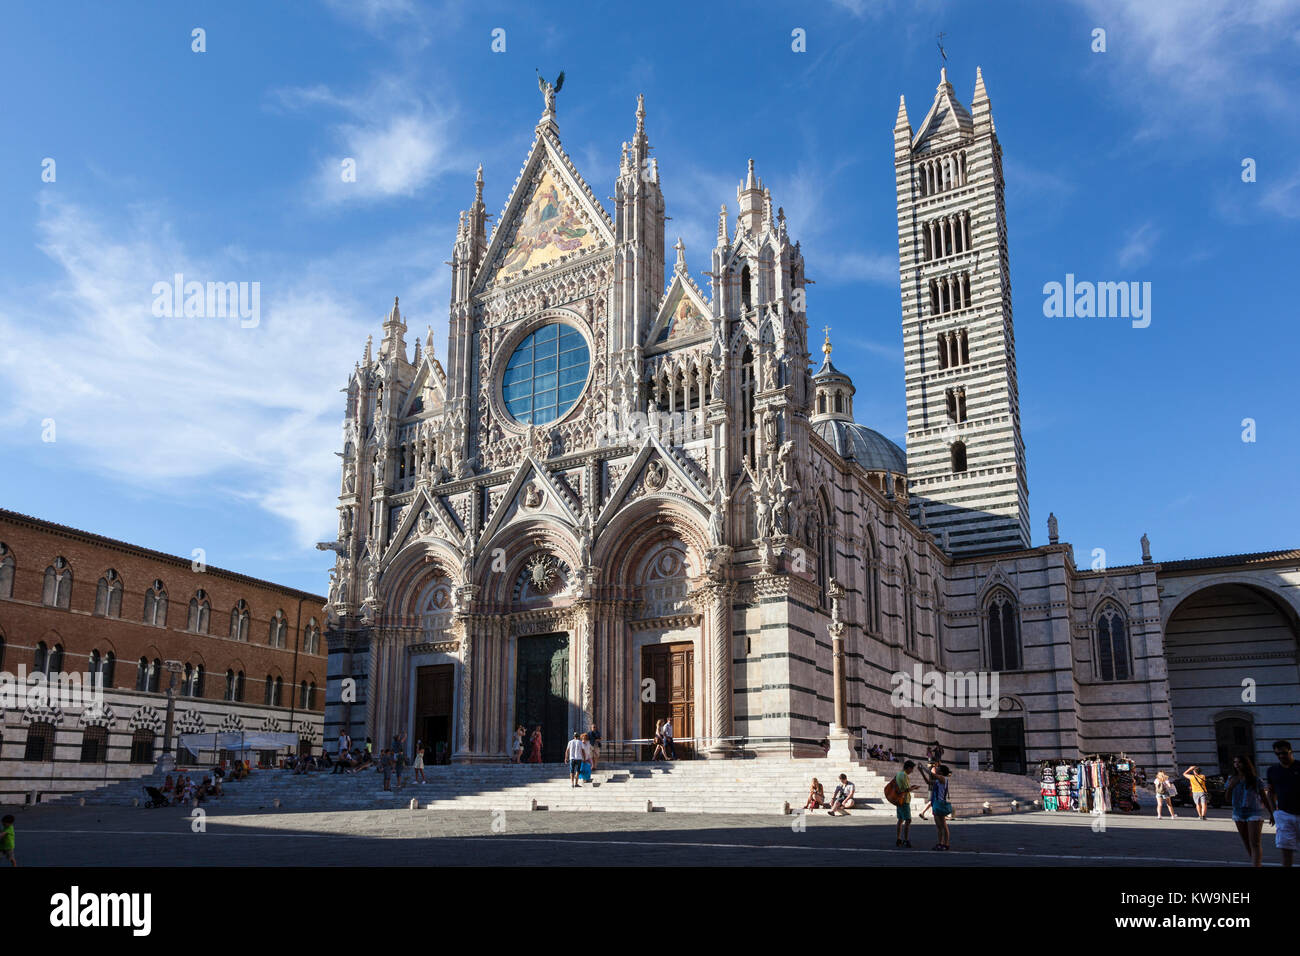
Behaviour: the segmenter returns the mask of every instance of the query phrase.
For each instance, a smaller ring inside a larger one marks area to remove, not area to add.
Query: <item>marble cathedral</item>
[[[692,280],[682,242],[666,248],[665,205],[640,98],[607,211],[562,147],[551,85],[529,154],[490,233],[481,169],[452,250],[447,364],[428,339],[411,344],[397,299],[347,382],[338,537],[329,593],[327,736],[422,739],[432,761],[506,761],[515,725],[542,726],[547,760],[558,759],[569,734],[594,722],[617,753],[634,758],[655,724],[672,718],[678,740],[697,755],[820,755],[825,741],[844,754],[877,741],[914,754],[932,740],[1008,771],[1045,757],[1124,751],[1150,767],[1189,759],[1215,766],[1224,753],[1297,732],[1296,622],[1300,604],[1300,551],[1155,563],[1145,542],[1141,565],[1080,569],[1050,517],[1048,544],[1032,547],[1017,388],[1001,152],[982,75],[967,110],[944,74],[925,117],[914,131],[901,98],[894,133],[907,416],[906,451],[853,417],[854,383],[832,363],[829,336],[818,368],[810,358],[804,255],[751,161],[730,207],[721,206],[706,289]],[[997,673],[993,712],[944,697],[897,704],[897,674]],[[1241,703],[1240,675],[1264,679],[1279,691],[1265,702]]]

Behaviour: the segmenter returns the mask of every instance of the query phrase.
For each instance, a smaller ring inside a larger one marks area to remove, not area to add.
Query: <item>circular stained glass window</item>
[[[575,405],[585,386],[590,366],[590,354],[585,338],[573,327],[560,323],[551,323],[529,334],[517,347],[507,363],[502,382],[502,396],[509,414],[517,421],[527,424],[539,425],[558,420]]]

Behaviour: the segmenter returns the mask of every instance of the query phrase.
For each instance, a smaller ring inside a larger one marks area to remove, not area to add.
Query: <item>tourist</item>
[[[590,748],[591,758],[590,756],[591,770],[596,770],[600,753],[600,747],[601,735],[597,728],[595,722],[592,722],[587,737]]]
[[[1295,761],[1289,741],[1279,740],[1274,743],[1273,751],[1279,762],[1267,770],[1267,785],[1273,807],[1271,815],[1276,828],[1275,842],[1282,855],[1282,866],[1292,867],[1298,838],[1297,829],[1300,822],[1300,762]]]
[[[352,761],[349,750],[341,746],[344,737],[340,739],[340,746],[337,759],[334,764],[332,773],[337,774],[341,774],[347,772],[352,765]]]
[[[933,811],[937,831],[938,841],[932,849],[946,851],[950,849],[950,832],[948,821],[953,809],[948,800],[950,771],[948,767],[937,762],[932,762],[928,771],[924,766],[919,768],[923,778],[930,788],[930,806]]]
[[[909,775],[915,767],[914,761],[907,760],[900,771],[896,773],[893,779],[897,793],[896,814],[897,819],[896,828],[896,847],[902,847],[911,848],[910,839],[911,809],[911,793],[914,788]]]
[[[403,788],[403,776],[406,764],[406,757],[404,749],[399,749],[393,754],[393,758],[396,781],[396,789],[399,790]]]
[[[579,734],[575,732],[571,741],[566,745],[565,758],[569,763],[570,767],[571,787],[579,787],[578,777],[584,758],[584,751],[582,742]]]
[[[1194,806],[1199,817],[1203,822],[1207,820],[1208,802],[1208,789],[1206,776],[1202,773],[1197,765],[1192,765],[1182,774],[1189,782]]]
[[[945,752],[945,750],[937,739],[935,740],[932,746],[933,756],[933,760],[941,763]]]
[[[338,746],[337,753],[340,759],[351,751],[352,747],[352,742],[349,734],[346,731],[341,733],[338,739]]]
[[[664,721],[660,731],[663,743],[663,747],[667,760],[675,760],[675,752],[673,742],[673,728],[671,718]]]
[[[367,736],[365,744],[365,751],[367,755],[373,757],[373,743],[371,738]]]
[[[523,725],[518,725],[515,730],[512,743],[511,756],[512,762],[517,764],[521,762],[524,751],[524,745],[525,731]]]
[[[1163,808],[1167,805],[1171,819],[1176,818],[1173,808],[1172,800],[1175,790],[1172,782],[1167,774],[1162,770],[1157,773],[1155,783],[1157,818],[1161,818]]]
[[[388,749],[383,749],[380,754],[379,761],[379,768],[383,776],[383,791],[391,791],[391,781],[394,763],[391,753]]]
[[[1266,812],[1269,817],[1276,818],[1269,796],[1249,757],[1243,755],[1233,758],[1234,774],[1226,783],[1224,796],[1231,799],[1233,820],[1254,866],[1262,867],[1262,846],[1261,835]]]
[[[395,734],[394,733],[392,750],[394,755],[405,754],[405,742],[407,738],[405,731]]]
[[[530,749],[528,758],[528,762],[533,763],[541,763],[543,746],[542,729],[538,724],[530,737]]]
[[[662,733],[657,724],[653,740],[654,744],[654,749],[652,753],[652,760],[667,759],[664,749],[664,741]]]
[[[815,810],[825,806],[825,798],[823,786],[815,776],[811,783],[808,799],[804,808],[806,810]]]
[[[161,792],[166,795],[170,795],[174,792],[175,786],[172,776],[169,773],[165,778],[163,787],[161,788]]]
[[[833,793],[831,805],[828,814],[832,816],[841,815],[849,815],[847,811],[855,807],[854,795],[855,791],[855,785],[847,779],[847,775],[842,772],[839,776],[839,783]]]
[[[18,866],[15,854],[15,833],[14,829],[15,817],[11,814],[6,814],[0,821],[0,859],[7,860],[10,866],[14,867]]]
[[[414,779],[420,784],[427,783],[424,771],[424,759],[425,749],[421,740],[417,740],[414,762],[412,766]]]

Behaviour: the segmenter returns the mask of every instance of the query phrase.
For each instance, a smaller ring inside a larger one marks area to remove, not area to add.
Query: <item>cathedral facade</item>
[[[914,754],[935,739],[1000,770],[1022,770],[1038,758],[1124,752],[1150,767],[1182,760],[1216,766],[1225,753],[1265,750],[1274,736],[1298,736],[1296,642],[1300,594],[1300,551],[1157,564],[1148,554],[1135,567],[1079,569],[1050,517],[1047,545],[1031,545],[1025,451],[1020,428],[1001,152],[982,75],[967,110],[944,74],[925,117],[914,131],[901,99],[894,132],[907,415],[906,451],[853,418],[853,380],[833,364],[828,334],[819,363],[811,361],[803,253],[751,161],[730,208],[721,205],[705,288],[691,278],[683,245],[666,246],[665,205],[640,99],[607,211],[563,149],[550,85],[530,151],[490,234],[481,170],[454,241],[446,364],[434,355],[432,332],[411,344],[397,299],[347,382],[338,535],[329,595],[326,735],[423,740],[431,761],[507,761],[515,726],[542,727],[545,759],[558,760],[569,735],[594,723],[616,754],[635,759],[655,727],[670,718],[681,747],[702,756],[820,755],[827,743],[846,756],[873,742]],[[936,673],[947,690],[899,696],[900,686]],[[993,696],[982,701],[959,691],[979,686]],[[1246,701],[1242,681],[1254,681],[1259,695]]]

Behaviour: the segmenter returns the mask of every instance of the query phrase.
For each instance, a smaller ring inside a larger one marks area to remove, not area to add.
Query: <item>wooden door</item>
[[[415,716],[415,741],[408,741],[412,756],[417,742],[421,742],[425,749],[425,762],[429,765],[448,762],[451,753],[454,706],[454,664],[418,667],[417,673],[416,711]]]
[[[694,735],[694,650],[692,642],[645,646],[642,655],[642,679],[652,680],[653,700],[643,700],[641,737],[653,738],[657,728],[666,719],[671,719],[676,753],[679,759],[693,756],[694,744],[686,741]],[[643,759],[649,759],[653,753],[653,746],[644,748]]]

